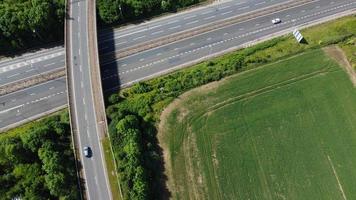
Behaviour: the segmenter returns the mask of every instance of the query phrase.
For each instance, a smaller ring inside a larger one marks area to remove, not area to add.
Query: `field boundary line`
[[[347,200],[347,198],[345,194],[342,186],[339,180],[339,178],[333,164],[331,159],[329,155],[327,155],[328,160],[331,167],[332,167],[333,173],[336,179],[340,190],[344,200]]]
[[[279,82],[271,85],[247,92],[245,93],[232,98],[230,98],[218,104],[216,104],[208,108],[210,112],[215,111],[225,106],[229,105],[238,101],[244,100],[259,95],[264,94],[278,88],[281,88],[287,85],[293,84],[300,81],[306,80],[310,78],[313,78],[319,75],[324,73],[328,73],[333,72],[329,69],[320,69],[322,70],[313,71],[313,72],[294,77],[285,81]]]
[[[191,119],[190,122],[193,123],[210,113],[214,112],[224,107],[243,100],[249,99],[253,97],[267,93],[273,91],[274,89],[281,88],[288,85],[294,84],[300,81],[308,80],[308,79],[316,77],[326,73],[331,73],[339,70],[321,69],[323,70],[319,70],[305,74],[298,76],[292,78],[281,82],[275,83],[271,85],[265,87],[250,91],[228,99],[223,102],[211,106],[207,108],[206,112],[201,112]]]

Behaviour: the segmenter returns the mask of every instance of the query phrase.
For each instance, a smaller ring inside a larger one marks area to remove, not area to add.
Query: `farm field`
[[[168,106],[162,114],[159,129],[159,140],[165,151],[166,171],[168,177],[168,186],[174,199],[292,199],[304,200],[327,199],[337,200],[356,199],[356,127],[356,91],[348,76],[338,64],[319,49],[306,52],[282,61],[244,72],[190,91],[184,94]]]

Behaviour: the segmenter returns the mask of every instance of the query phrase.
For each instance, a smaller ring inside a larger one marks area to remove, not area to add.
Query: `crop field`
[[[168,178],[168,186],[173,199],[254,199],[258,200],[265,199],[276,200],[281,199],[315,200],[319,199],[342,200],[356,199],[356,90],[344,70],[321,50],[313,50],[254,70],[250,70],[217,82],[187,92],[168,106],[162,114],[159,130],[159,139],[165,151],[166,171]]]

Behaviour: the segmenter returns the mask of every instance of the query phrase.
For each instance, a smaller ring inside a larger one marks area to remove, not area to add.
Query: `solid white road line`
[[[25,105],[23,104],[17,106],[4,110],[0,111],[0,114],[9,112],[9,111],[17,109],[22,107],[23,106]]]

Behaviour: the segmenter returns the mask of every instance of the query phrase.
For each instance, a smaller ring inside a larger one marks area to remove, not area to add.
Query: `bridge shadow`
[[[143,144],[143,166],[145,168],[149,178],[148,179],[149,183],[150,199],[163,200],[167,200],[172,198],[171,192],[169,190],[167,186],[168,178],[165,173],[165,163],[163,155],[163,150],[159,144],[157,137],[157,128],[155,124],[150,122],[146,122],[143,118],[140,118],[141,128],[144,132],[142,140]]]
[[[98,32],[98,46],[100,66],[101,71],[101,75],[103,90],[104,97],[106,106],[108,105],[107,99],[111,94],[120,92],[120,81],[119,70],[120,64],[115,58],[115,54],[119,49],[120,47],[115,45],[115,36],[114,29],[109,27],[105,27],[104,30],[106,31]],[[98,27],[98,30],[103,29],[103,28]]]
[[[145,121],[141,118],[141,129],[145,132],[142,139],[147,142],[143,146],[144,158],[143,165],[149,176],[149,188],[151,199],[171,199],[171,194],[167,187],[167,176],[164,174],[165,168],[164,168],[163,151],[159,144],[156,136],[157,130],[154,124]],[[106,107],[111,104],[108,99],[113,94],[118,94],[120,91],[120,67],[124,64],[114,59],[114,52],[117,52],[121,49],[119,43],[125,42],[118,38],[113,28],[107,27],[98,27],[98,30],[105,30],[100,33],[98,31],[98,44],[100,63],[103,91]],[[149,146],[151,147],[145,150]],[[108,121],[109,125],[110,121]]]

